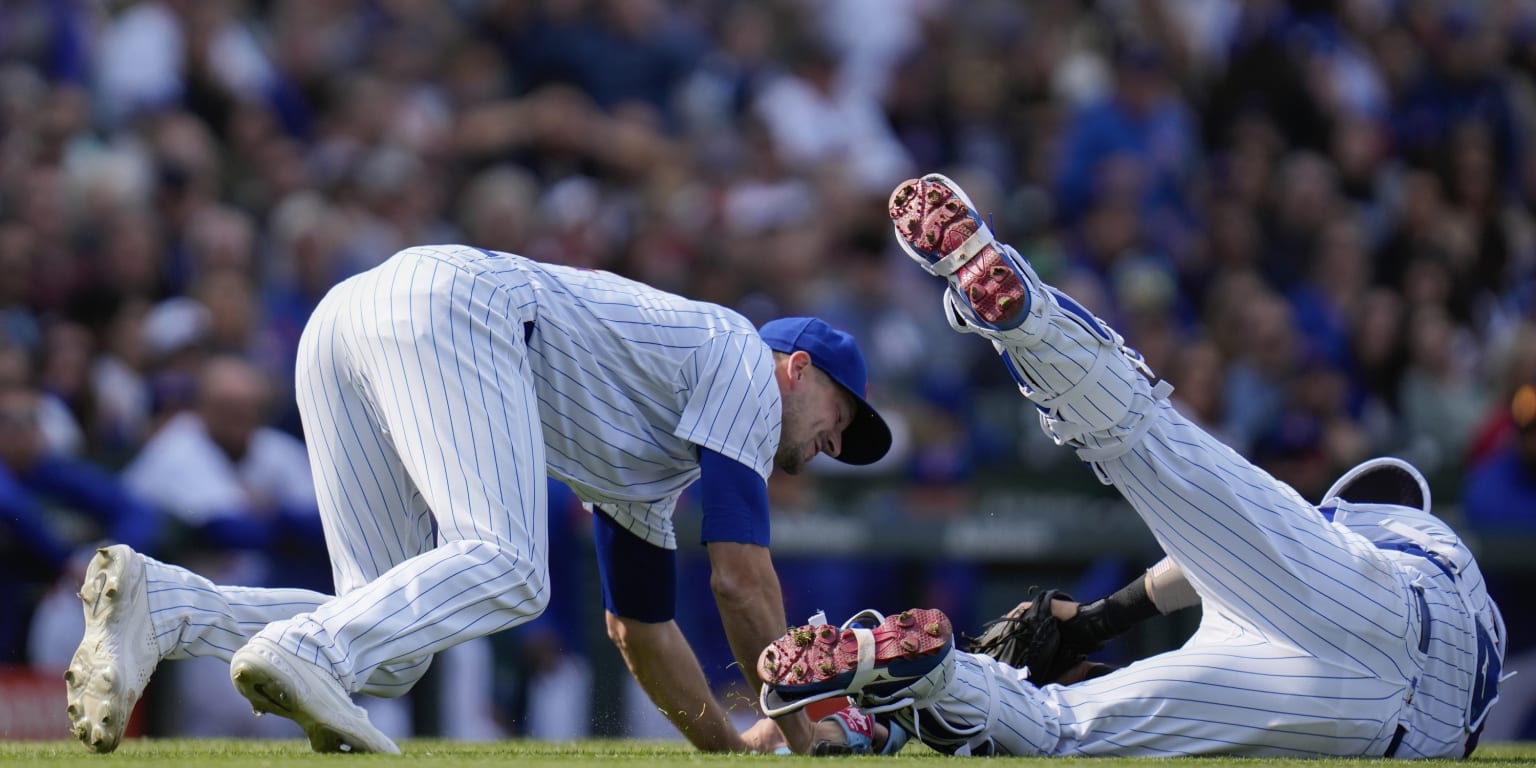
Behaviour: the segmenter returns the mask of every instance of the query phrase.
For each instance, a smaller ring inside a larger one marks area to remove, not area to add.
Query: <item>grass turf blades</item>
[[[173,768],[179,766],[210,766],[214,768],[300,768],[307,765],[337,766],[356,763],[481,768],[568,766],[615,763],[642,768],[685,765],[733,765],[818,766],[830,768],[850,762],[880,764],[888,762],[957,766],[953,759],[912,743],[897,757],[816,758],[700,753],[679,741],[595,740],[572,743],[557,743],[517,740],[481,743],[417,740],[402,741],[403,756],[316,754],[301,740],[134,739],[127,739],[112,756],[90,755],[75,741],[28,742],[0,741],[0,766],[40,765],[91,768]],[[1205,757],[1157,759],[1097,758],[995,758],[984,761],[987,768],[1027,764],[1064,768],[1068,764],[1089,768],[1155,767],[1160,768],[1293,768],[1343,768],[1403,765],[1378,759],[1290,759]],[[1461,765],[1478,768],[1536,767],[1536,742],[1483,744],[1469,761],[1437,760],[1413,761],[1414,768],[1437,768]]]

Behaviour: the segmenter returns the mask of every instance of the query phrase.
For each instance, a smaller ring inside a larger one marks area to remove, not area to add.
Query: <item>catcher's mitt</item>
[[[1017,609],[984,625],[982,635],[970,641],[967,651],[993,657],[1014,668],[1027,668],[1029,681],[1039,686],[1061,681],[1064,676],[1077,669],[1090,653],[1100,650],[1107,637],[1101,638],[1080,616],[1065,622],[1055,619],[1049,606],[1056,600],[1072,601],[1071,596],[1054,589],[1041,591],[1036,587],[1030,587],[1028,608]],[[1094,664],[1083,677],[1096,677],[1112,670],[1108,665]]]

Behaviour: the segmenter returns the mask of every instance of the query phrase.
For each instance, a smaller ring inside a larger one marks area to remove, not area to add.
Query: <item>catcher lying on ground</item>
[[[986,655],[1020,671],[1036,686],[1052,684],[1068,685],[1107,674],[1117,668],[1088,657],[1144,619],[1198,604],[1198,597],[1171,562],[1166,559],[1112,595],[1082,605],[1060,590],[1030,588],[1028,599],[1004,615],[984,625],[982,634],[961,644],[966,652]],[[814,755],[894,754],[909,740],[907,730],[882,714],[868,714],[851,704],[819,720],[815,727]],[[916,610],[888,618],[869,610],[850,619],[841,627],[871,629],[875,641],[901,641],[900,628],[943,616],[935,612]],[[770,645],[780,664],[818,664],[814,632],[811,645],[786,648]],[[926,655],[936,657],[945,644],[931,638],[936,650]],[[777,701],[771,692],[765,699],[765,708]]]
[[[952,754],[1166,756],[1210,754],[1283,757],[1457,758],[1472,754],[1502,679],[1507,631],[1469,546],[1432,511],[1428,482],[1411,463],[1392,457],[1373,458],[1349,471],[1315,504],[1186,418],[1169,402],[1172,384],[1155,376],[1122,336],[1069,296],[1044,283],[1018,251],[998,241],[964,192],[950,178],[932,174],[897,185],[889,206],[898,245],[927,272],[945,281],[944,316],[954,329],[990,342],[1053,442],[1072,449],[1102,483],[1114,486],[1148,528],[1175,570],[1204,606],[1199,626],[1183,646],[1071,685],[1038,685],[1029,678],[1081,668],[1063,624],[1054,650],[1034,634],[1017,642],[1039,669],[1021,670],[989,655],[957,651],[947,619],[936,610],[913,610],[882,620],[872,629],[797,628],[762,652],[758,665],[768,714],[778,716],[801,704],[850,694],[866,714],[886,715],[929,746]],[[1170,599],[1156,570],[1131,592],[1103,604],[1110,631]],[[1049,599],[1043,612],[1055,619],[1058,601]]]

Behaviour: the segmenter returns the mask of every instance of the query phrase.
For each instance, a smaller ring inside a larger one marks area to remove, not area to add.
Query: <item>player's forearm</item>
[[[609,634],[619,648],[632,674],[654,704],[692,745],[703,751],[744,751],[747,747],[713,694],[692,650],[674,622],[651,624],[618,618],[608,614]]]
[[[753,545],[710,543],[712,570],[711,586],[716,598],[729,644],[751,690],[757,693],[763,684],[756,671],[757,660],[762,650],[783,634],[787,624],[780,587],[767,549]],[[801,712],[780,718],[777,722],[791,748],[802,753],[809,750],[811,742],[811,723]]]
[[[1200,599],[1175,563],[1166,558],[1127,585],[1111,595],[1076,607],[1071,616],[1063,618],[1062,633],[1087,646],[1099,646],[1148,618],[1198,604]]]

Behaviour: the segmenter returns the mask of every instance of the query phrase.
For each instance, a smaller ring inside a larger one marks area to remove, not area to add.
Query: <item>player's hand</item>
[[[1066,621],[1072,619],[1078,614],[1081,604],[1077,602],[1058,598],[1051,603],[1051,615],[1059,621]],[[1029,600],[1021,603],[1012,611],[1006,614],[1012,616],[1022,616],[1032,604]]]
[[[1028,670],[1028,680],[1038,686],[1056,682],[1079,665],[1089,654],[1102,648],[1102,643],[1091,639],[1086,641],[1069,637],[1066,629],[1072,622],[1080,620],[1078,603],[1056,589],[1042,590],[1030,588],[1031,601],[1022,603],[1007,614],[986,624],[982,635],[968,643],[968,651],[990,656],[1016,669]]]
[[[742,738],[751,751],[759,753],[773,753],[781,749],[789,749],[787,741],[775,722],[768,718],[762,718],[755,723],[742,734]]]

